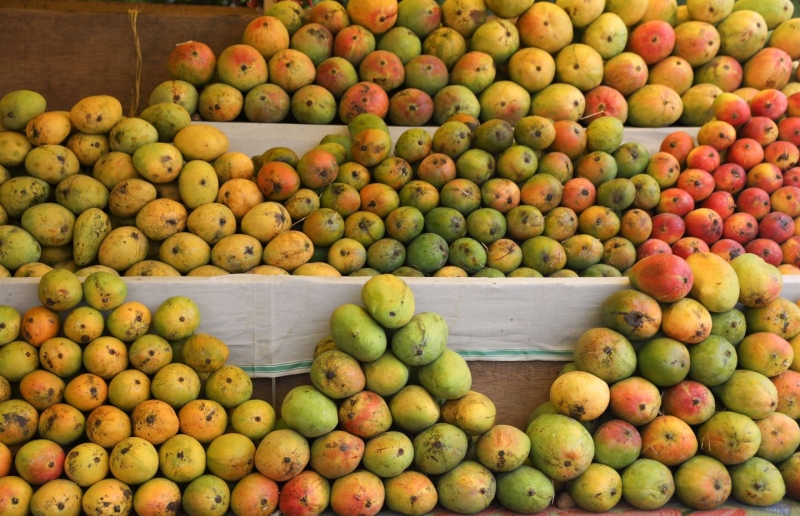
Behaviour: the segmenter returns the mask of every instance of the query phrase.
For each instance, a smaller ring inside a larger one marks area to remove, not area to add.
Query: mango
[[[698,301],[711,312],[721,313],[734,308],[739,299],[739,280],[735,270],[729,263],[718,255],[709,252],[691,254],[686,260],[693,273],[693,285],[688,295]]]
[[[29,121],[46,111],[46,99],[40,94],[30,90],[17,90],[5,95],[0,101],[0,125],[11,131],[20,131],[24,130]]]
[[[0,240],[3,244],[0,248],[0,265],[12,272],[27,263],[36,262],[39,260],[41,253],[41,246],[32,235],[23,229],[15,226],[8,225],[0,226]]]
[[[148,122],[156,129],[158,136],[158,141],[163,142],[171,142],[179,131],[191,124],[191,116],[187,110],[181,105],[173,103],[156,103],[143,110],[139,117]]]
[[[59,145],[44,145],[35,148],[30,151],[25,158],[25,170],[32,176],[43,180],[52,185],[55,185],[63,179],[70,176],[78,173],[80,169],[80,164],[78,158],[73,151],[66,147]]]
[[[783,285],[781,272],[773,265],[766,262],[758,255],[750,253],[744,253],[732,260],[731,265],[739,280],[740,291],[739,296],[739,302],[746,306],[756,308],[765,306],[779,296]]]
[[[409,366],[419,366],[429,364],[438,358],[445,351],[448,335],[448,326],[441,316],[432,312],[424,312],[416,315],[393,335],[391,340],[392,350],[397,358]]]
[[[792,18],[794,11],[794,6],[790,0],[737,0],[732,7],[732,11],[748,10],[758,12],[764,19],[767,25],[767,29],[771,31],[777,27],[783,22]]]
[[[796,304],[784,298],[779,297],[762,307],[754,308],[746,307],[743,311],[745,317],[747,330],[748,333],[763,332],[772,332],[788,340],[800,333],[800,307]]]
[[[6,211],[8,218],[20,218],[27,209],[37,204],[45,202],[50,195],[51,190],[50,185],[43,180],[28,176],[17,176],[9,179],[0,185],[0,206]]]
[[[361,291],[361,299],[366,309],[375,320],[386,328],[396,329],[407,325],[414,315],[415,305],[413,293],[407,284],[401,279],[391,275],[385,274],[371,278],[365,283]]]
[[[181,153],[186,160],[192,160],[199,159],[210,162],[227,152],[229,148],[229,141],[226,135],[220,130],[213,126],[202,124],[193,124],[182,129],[176,134],[173,143]]]
[[[83,98],[70,109],[70,119],[77,129],[82,133],[93,135],[97,135],[107,133],[121,120],[123,115],[121,103],[115,97],[104,95],[98,95]]]
[[[288,426],[307,438],[316,437],[326,434],[334,429],[338,421],[336,405],[313,386],[300,386],[291,390],[284,399],[281,408],[281,414]]]
[[[66,270],[54,269],[41,277],[37,291],[40,302],[49,308],[56,311],[63,311],[74,307],[81,302],[83,295],[82,285],[79,279],[72,273]]]
[[[55,188],[55,194],[57,203],[65,207],[77,216],[92,208],[104,209],[107,205],[109,193],[108,189],[98,180],[90,176],[82,174],[77,174],[68,177],[60,181]]]
[[[420,432],[413,440],[414,452],[414,464],[421,471],[429,475],[441,474],[453,469],[463,460],[466,455],[468,444],[468,437],[455,426],[444,423],[438,423]]]
[[[23,163],[27,155],[33,147],[31,143],[25,135],[9,131],[0,132],[0,166],[7,167],[15,167]]]
[[[456,399],[468,394],[472,384],[472,376],[466,361],[455,351],[446,349],[437,359],[430,363],[420,367],[418,377],[420,384],[434,396],[438,398],[449,399]]]
[[[124,271],[134,264],[145,259],[149,249],[149,242],[143,233],[137,228],[129,226],[123,226],[111,231],[103,240],[98,250],[98,260],[100,264],[110,267],[119,272]]]
[[[356,304],[343,304],[332,313],[330,320],[331,334],[338,348],[354,357],[360,361],[371,361],[376,360],[386,351],[387,339],[384,330],[370,315],[366,310]]]
[[[51,144],[56,145],[61,144],[69,135],[72,128],[69,117],[60,112],[45,112],[31,119],[26,126],[25,131],[26,135],[32,144],[36,146]]]
[[[444,422],[457,426],[469,436],[478,436],[492,428],[496,421],[496,408],[493,402],[486,395],[470,390],[466,395],[455,400],[447,400],[441,407],[441,417]]]
[[[663,85],[651,84],[642,87],[628,98],[629,111],[628,123],[635,127],[663,127],[671,125],[678,120],[683,112],[683,104],[679,95],[672,89]]]
[[[421,431],[429,427],[438,421],[440,416],[440,409],[435,399],[423,388],[418,385],[406,385],[390,399],[389,406],[393,423],[399,429],[413,434]]]

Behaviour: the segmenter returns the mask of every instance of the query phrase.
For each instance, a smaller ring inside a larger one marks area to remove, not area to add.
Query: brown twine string
[[[137,113],[140,100],[140,86],[142,67],[142,55],[140,43],[137,26],[138,14],[138,9],[131,9],[127,11],[133,34],[136,53],[135,82],[132,91],[132,98],[129,113],[129,117],[134,117]]]

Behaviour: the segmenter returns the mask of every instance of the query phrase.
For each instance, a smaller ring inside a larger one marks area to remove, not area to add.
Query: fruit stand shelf
[[[249,156],[258,155],[273,147],[289,147],[299,156],[318,145],[323,137],[330,134],[348,134],[347,126],[340,125],[265,124],[244,122],[214,123],[210,122],[199,122],[217,127],[226,134],[230,141],[230,151],[243,153]],[[665,136],[674,131],[684,131],[693,136],[697,135],[698,127],[674,127],[650,129],[625,127],[623,142],[637,142],[642,144],[652,153],[657,152]],[[389,130],[393,143],[408,127],[390,126]],[[432,135],[437,127],[424,127]]]

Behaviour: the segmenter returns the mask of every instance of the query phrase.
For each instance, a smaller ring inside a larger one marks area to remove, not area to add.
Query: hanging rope
[[[137,27],[138,13],[138,9],[128,10],[128,16],[133,34],[136,53],[135,81],[132,93],[131,104],[128,117],[133,117],[137,114],[140,97],[140,86],[142,67],[142,56],[140,42]]]

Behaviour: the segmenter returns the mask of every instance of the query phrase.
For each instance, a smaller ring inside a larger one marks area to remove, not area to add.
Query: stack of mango
[[[452,114],[465,113],[483,120],[500,119],[514,124],[528,114],[559,120],[587,121],[604,112],[634,127],[657,127],[673,125],[699,126],[710,120],[708,108],[719,93],[781,88],[787,96],[800,90],[800,79],[791,62],[800,59],[800,20],[792,18],[794,7],[790,0],[689,0],[680,8],[674,0],[559,0],[554,3],[525,0],[351,0],[345,4],[324,0],[305,10],[297,1],[279,1],[247,26],[240,42],[234,42],[217,55],[206,45],[197,40],[177,45],[167,61],[173,80],[162,83],[152,93],[149,103],[175,102],[207,121],[296,122],[306,124],[349,123],[356,114],[370,112],[398,126],[442,125]]]
[[[87,97],[67,112],[46,112],[46,100],[33,91],[15,91],[0,99],[4,131],[0,135],[0,272],[5,276],[40,276],[51,268],[69,268],[82,276],[98,268],[129,275],[212,275],[240,273],[342,276],[387,273],[411,276],[621,276],[641,257],[668,251],[682,256],[709,250],[730,259],[744,252],[756,253],[788,273],[800,273],[800,204],[800,91],[788,97],[776,89],[720,94],[709,108],[714,120],[702,126],[696,138],[680,130],[667,136],[656,154],[634,141],[623,144],[624,126],[616,117],[600,116],[584,127],[578,122],[527,115],[514,126],[503,120],[481,121],[464,113],[454,115],[432,133],[422,128],[409,128],[394,142],[383,119],[367,112],[354,116],[346,134],[332,133],[299,157],[291,148],[273,148],[253,157],[230,151],[227,136],[215,126],[192,123],[186,110],[175,103],[158,103],[145,110],[139,118],[123,118],[120,102],[108,96]]]

